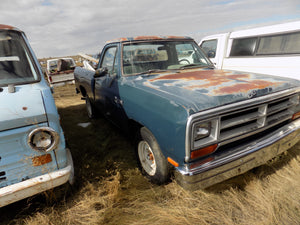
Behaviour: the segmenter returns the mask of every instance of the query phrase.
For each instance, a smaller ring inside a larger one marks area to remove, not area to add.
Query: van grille
[[[231,112],[221,116],[220,121],[220,134],[219,139],[221,142],[232,138],[239,139],[246,136],[272,127],[280,123],[291,119],[294,112],[294,108],[298,103],[298,95],[293,95],[280,99],[279,99],[253,107],[245,109],[239,111]]]
[[[6,178],[6,176],[4,175],[6,175],[5,171],[1,171],[0,174],[0,181],[3,180],[7,179]]]
[[[6,173],[5,171],[0,171],[0,183],[1,181],[6,179],[6,175],[5,177]],[[0,163],[1,161],[1,156],[0,158]]]

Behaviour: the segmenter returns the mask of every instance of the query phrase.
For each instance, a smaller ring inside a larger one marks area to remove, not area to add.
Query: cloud
[[[38,57],[61,56],[77,54],[78,52],[93,53],[99,52],[106,41],[114,38],[141,35],[182,35],[191,36],[198,40],[204,35],[252,26],[262,25],[290,20],[300,19],[300,5],[297,0],[289,0],[285,1],[279,0],[268,1],[256,0],[187,0],[183,1],[163,0],[94,0],[21,0],[1,0],[0,19],[1,23],[13,25],[25,31],[34,50]]]

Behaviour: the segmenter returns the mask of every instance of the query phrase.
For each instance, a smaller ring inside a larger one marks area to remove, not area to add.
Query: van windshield
[[[30,83],[39,80],[39,77],[33,65],[30,55],[29,51],[23,38],[21,33],[13,31],[0,31],[0,86],[5,86],[9,84],[15,84]]]

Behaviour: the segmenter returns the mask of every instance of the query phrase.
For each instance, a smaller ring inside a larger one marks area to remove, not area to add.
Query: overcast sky
[[[0,23],[16,26],[25,32],[38,58],[74,55],[80,52],[92,54],[100,52],[106,41],[116,38],[143,35],[181,35],[193,37],[197,42],[206,35],[240,29],[293,21],[300,20],[300,0],[294,0],[172,0],[1,0],[0,15]]]

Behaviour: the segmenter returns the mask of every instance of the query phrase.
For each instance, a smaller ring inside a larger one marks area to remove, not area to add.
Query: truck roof
[[[17,28],[9,25],[0,24],[0,30],[12,30],[21,32],[22,31]]]
[[[125,42],[137,41],[154,40],[175,40],[180,39],[180,40],[184,39],[189,40],[194,40],[190,37],[184,36],[137,36],[135,37],[126,37],[114,39],[106,42],[106,44],[110,43]]]

